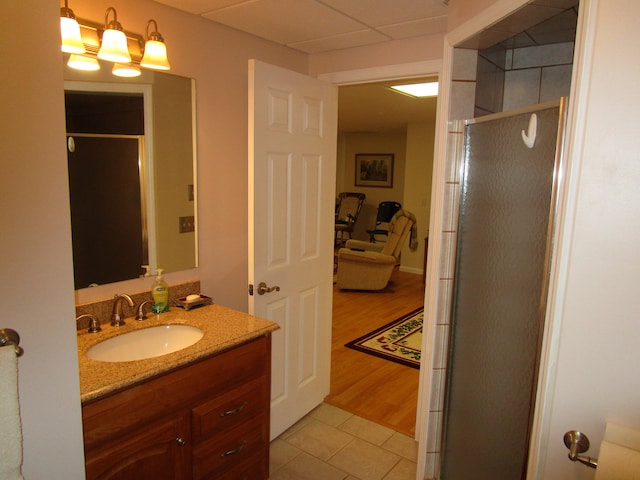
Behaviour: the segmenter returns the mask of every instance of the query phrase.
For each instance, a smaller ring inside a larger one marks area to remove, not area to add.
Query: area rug
[[[423,307],[388,324],[350,342],[344,346],[353,349],[411,367],[419,369],[420,365],[423,321]]]

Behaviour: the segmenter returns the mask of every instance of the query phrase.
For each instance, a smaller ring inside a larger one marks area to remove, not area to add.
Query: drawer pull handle
[[[185,439],[181,437],[177,437],[176,440],[177,445],[181,447],[185,445],[186,444],[186,440]]]
[[[225,452],[221,454],[221,457],[224,457],[234,455],[238,453],[243,449],[247,442],[245,438],[238,447],[232,450]]]
[[[248,403],[246,400],[243,404],[234,409],[229,410],[220,414],[221,417],[223,417],[231,415],[240,413]]]

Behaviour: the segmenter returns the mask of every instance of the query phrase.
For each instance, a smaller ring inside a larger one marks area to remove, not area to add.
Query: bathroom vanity
[[[125,327],[103,326],[103,332],[96,334],[83,333],[78,336],[86,471],[86,479],[267,479],[269,462],[269,425],[271,332],[278,328],[277,324],[216,305],[186,311],[178,309],[138,322],[128,318]],[[133,330],[163,324],[185,323],[202,329],[205,335],[198,343],[177,352],[148,359],[125,362],[103,362],[86,357],[87,350],[97,343],[125,331],[112,332],[118,328]]]

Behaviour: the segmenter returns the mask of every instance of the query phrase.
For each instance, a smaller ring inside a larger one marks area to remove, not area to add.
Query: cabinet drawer
[[[237,468],[230,471],[217,473],[213,476],[210,477],[206,480],[265,480],[269,478],[269,465],[268,456],[261,452],[260,451],[258,456],[257,454],[254,459],[249,459]]]
[[[247,422],[239,427],[194,448],[193,453],[193,474],[195,479],[218,478],[222,473],[248,466],[259,455],[268,455],[268,433],[264,427],[266,419],[262,414],[250,422]]]
[[[265,412],[265,408],[269,403],[267,377],[262,377],[237,387],[232,391],[219,396],[197,407],[192,410],[192,430],[193,440],[195,445],[215,434],[221,434],[238,426],[243,422],[248,421],[256,416]]]

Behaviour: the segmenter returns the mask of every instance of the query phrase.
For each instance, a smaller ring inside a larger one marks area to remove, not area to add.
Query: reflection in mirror
[[[144,273],[143,265],[149,265],[149,272],[154,275],[158,267],[167,272],[190,269],[197,265],[197,242],[195,228],[195,170],[194,81],[188,78],[144,70],[141,76],[133,79],[117,78],[111,75],[109,64],[95,72],[80,72],[65,65],[65,92],[75,287],[77,289],[136,278]]]

